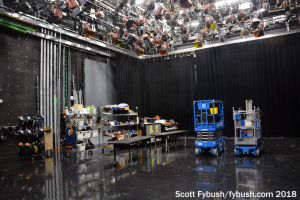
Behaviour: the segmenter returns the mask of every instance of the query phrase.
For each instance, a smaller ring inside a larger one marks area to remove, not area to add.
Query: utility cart
[[[233,107],[233,115],[235,135],[234,144],[235,142],[234,155],[248,154],[256,156],[259,156],[261,151],[263,150],[262,139],[261,118],[263,114],[259,108],[252,107],[253,100],[246,100],[246,110],[236,110],[235,111]]]
[[[225,141],[225,136],[223,136],[223,129],[225,128],[224,121],[224,111],[223,102],[218,100],[201,100],[199,101],[194,101],[193,105],[194,109],[194,129],[197,134],[197,139],[195,142],[195,155],[198,155],[206,151],[214,155],[214,156],[218,156],[221,151],[226,150]]]

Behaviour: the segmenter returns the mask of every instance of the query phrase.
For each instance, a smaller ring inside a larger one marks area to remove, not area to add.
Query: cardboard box
[[[142,136],[142,130],[138,130],[137,136],[138,134],[138,136]]]
[[[45,151],[49,150],[53,150],[53,135],[51,129],[51,127],[47,126],[49,127],[44,127],[44,132],[45,130],[44,135],[45,147]]]
[[[45,128],[44,126],[44,131],[46,132],[50,132],[52,130],[50,126],[46,126]]]
[[[76,114],[78,114],[78,110],[80,112],[84,112],[83,107],[83,105],[81,104],[76,104],[71,107],[74,108],[75,115]]]
[[[91,111],[88,113],[92,114],[96,114],[96,110],[94,105],[89,105],[91,106],[87,106],[87,110],[88,109]]]

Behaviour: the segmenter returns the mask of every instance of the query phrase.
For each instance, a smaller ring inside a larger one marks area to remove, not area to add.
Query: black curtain
[[[193,57],[186,57],[173,59],[153,61],[141,61],[137,59],[119,54],[117,56],[117,75],[118,85],[117,87],[118,101],[128,103],[133,110],[138,107],[139,116],[144,117],[153,117],[157,115],[164,119],[173,119],[180,124],[180,129],[186,129],[193,130],[193,105],[192,103],[195,98],[195,70],[193,62]]]
[[[260,108],[264,113],[262,120],[263,135],[273,137],[299,137],[298,123],[300,122],[300,108],[299,104],[300,100],[299,68],[300,54],[300,34],[297,33],[288,35],[264,39],[253,41],[197,50],[196,53],[197,96],[197,99],[216,99],[224,101],[225,115],[226,136],[234,136],[233,120],[232,113],[232,107],[245,109],[245,99],[253,99],[255,106]]]

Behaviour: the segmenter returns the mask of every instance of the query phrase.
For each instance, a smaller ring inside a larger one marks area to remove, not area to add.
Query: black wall
[[[37,76],[39,75],[40,49],[40,40],[16,32],[11,30],[1,29],[0,34],[0,42],[1,46],[0,51],[0,89],[3,89],[0,93],[0,98],[6,101],[4,104],[0,104],[0,126],[12,126],[17,124],[17,116],[26,114],[33,115],[37,113]]]
[[[172,59],[171,61],[160,60],[147,62],[121,55],[118,55],[117,63],[118,75],[118,102],[126,102],[132,107],[138,106],[141,117],[159,115],[163,118],[174,119],[180,123],[182,128],[193,130],[193,101],[198,100],[216,99],[224,101],[225,113],[225,124],[226,128],[225,135],[230,137],[234,136],[232,113],[232,107],[245,109],[245,99],[253,99],[255,107],[259,107],[264,113],[262,120],[263,135],[270,137],[299,137],[298,124],[300,120],[298,113],[300,113],[299,75],[300,48],[299,33],[270,38],[253,41],[197,50],[195,59],[196,71],[194,67],[193,59],[188,57]]]
[[[260,108],[264,113],[262,120],[263,135],[271,137],[299,137],[298,123],[300,122],[300,117],[298,114],[300,111],[300,86],[299,82],[300,74],[299,68],[300,64],[300,46],[300,33],[247,42],[228,45],[196,51],[197,75],[197,99],[218,99],[224,101],[225,113],[226,136],[234,136],[234,132],[232,114],[232,107],[245,109],[245,99],[253,99],[255,106]]]
[[[195,82],[195,70],[192,57],[179,58],[170,60],[147,61],[140,61],[137,59],[122,55],[118,55],[117,60],[117,72],[118,81],[117,85],[118,103],[129,103],[130,109],[135,110],[138,106],[138,112],[140,117],[153,117],[158,115],[163,119],[172,119],[180,123],[180,129],[185,129],[192,130],[193,111],[193,107],[192,103],[195,98],[196,93]]]
[[[3,29],[1,26],[0,37],[0,45],[1,43],[0,52],[0,99],[2,99],[6,102],[0,105],[0,127],[5,126],[13,126],[17,125],[17,117],[20,115],[32,115],[37,114],[37,81],[36,77],[39,75],[40,47],[40,40],[31,37],[27,35],[21,34],[11,30]],[[18,142],[17,138],[10,137],[4,141],[0,141],[0,156],[11,154],[18,154]]]

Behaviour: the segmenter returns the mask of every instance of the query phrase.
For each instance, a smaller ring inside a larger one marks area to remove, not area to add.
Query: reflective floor
[[[203,199],[199,194],[203,191],[227,193],[227,199],[300,199],[300,158],[300,139],[264,139],[264,152],[260,157],[246,156],[234,157],[233,152],[233,139],[226,139],[227,152],[220,153],[218,158],[207,155],[199,157],[194,156],[194,140],[187,140],[187,147],[180,146],[176,149],[171,147],[169,154],[164,152],[164,144],[159,144],[157,153],[152,149],[151,155],[148,147],[140,147],[138,153],[133,148],[129,156],[128,150],[117,151],[116,164],[112,155],[109,151],[104,154],[99,154],[97,150],[91,155],[80,154],[77,159],[72,152],[69,158],[63,154],[42,160],[22,160],[17,157],[5,158],[0,158],[0,199],[101,199],[105,200],[112,199],[176,199],[175,194],[186,196],[180,199]],[[274,196],[270,198],[254,197],[229,197],[229,192],[237,192],[272,192]],[[205,197],[204,199],[210,199],[217,200],[226,198],[214,196],[216,197]],[[295,194],[297,198],[286,198]],[[180,139],[179,144],[183,145],[184,141]]]

